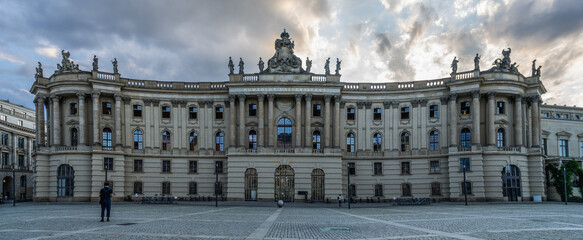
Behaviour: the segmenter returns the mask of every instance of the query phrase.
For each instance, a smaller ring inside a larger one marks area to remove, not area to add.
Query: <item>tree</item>
[[[572,198],[573,194],[573,179],[576,178],[579,183],[579,187],[581,188],[581,192],[583,193],[583,186],[580,182],[583,178],[583,170],[581,167],[580,163],[573,159],[564,164],[559,168],[551,164],[547,164],[546,167],[547,173],[548,171],[553,181],[553,185],[561,197],[562,201],[566,200],[565,199],[564,192],[564,179],[563,173],[565,169],[566,171],[567,195]]]

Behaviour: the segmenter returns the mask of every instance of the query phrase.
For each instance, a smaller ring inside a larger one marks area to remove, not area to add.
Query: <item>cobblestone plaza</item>
[[[579,239],[583,237],[583,204],[571,204],[567,206],[557,203],[533,204],[472,204],[465,206],[461,203],[434,204],[429,206],[399,206],[355,204],[351,210],[345,205],[340,209],[334,204],[307,204],[301,203],[289,204],[282,208],[276,208],[274,203],[222,202],[217,209],[212,202],[207,205],[182,203],[174,205],[148,205],[124,203],[114,203],[111,222],[99,223],[99,205],[86,203],[70,204],[22,203],[13,208],[11,204],[0,205],[0,211],[4,217],[0,219],[0,239],[209,239],[282,239],[286,238],[317,239],[506,239]]]

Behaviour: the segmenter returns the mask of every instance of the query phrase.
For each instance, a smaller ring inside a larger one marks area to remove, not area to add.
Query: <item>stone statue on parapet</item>
[[[330,75],[330,70],[329,66],[330,62],[330,58],[326,58],[328,59],[326,60],[324,68],[325,68],[325,75]]]
[[[518,73],[517,66],[513,67],[511,63],[510,55],[511,51],[511,48],[508,48],[508,50],[502,50],[503,59],[499,58],[498,58],[491,64],[495,66],[488,70],[488,72],[509,72]]]
[[[339,75],[339,71],[341,70],[341,62],[337,57],[336,66],[335,75]]]
[[[36,67],[36,73],[35,75],[37,78],[40,77],[42,78],[43,76],[43,72],[42,65],[39,61],[38,63],[38,67]]]
[[[281,39],[276,39],[274,45],[275,49],[275,53],[273,57],[268,60],[268,66],[265,72],[272,73],[301,73],[305,71],[302,68],[302,61],[299,57],[295,56],[294,51],[295,43],[290,40],[289,33],[288,34],[285,29],[280,35]]]
[[[116,58],[114,58],[114,60],[112,62],[113,66],[113,70],[114,74],[117,74],[118,72],[118,63]]]
[[[510,71],[513,73],[518,74],[519,72],[517,68],[519,67],[515,61],[512,65],[511,63]]]
[[[93,60],[93,71],[98,71],[98,57],[97,59],[96,55],[94,55]]]
[[[475,70],[479,70],[480,69],[479,66],[480,57],[478,53],[476,53],[476,55],[474,59]]]
[[[535,58],[532,62],[532,65],[531,76],[536,76],[536,60]]]
[[[230,56],[229,58],[228,66],[229,70],[229,74],[234,74],[234,64]]]
[[[452,70],[452,74],[455,74],[457,71],[458,64],[459,60],[455,59],[458,58],[454,56],[454,60],[453,58],[451,65]]]
[[[510,58],[511,48],[508,48],[508,50],[502,50],[503,58],[501,64],[501,70],[505,70],[508,71],[510,70],[511,62]]]
[[[61,51],[62,55],[62,59],[61,64],[57,64],[57,68],[56,73],[71,72],[79,72],[79,65],[74,63],[74,62],[69,59],[70,55],[71,54],[67,51],[63,50]]]
[[[259,64],[258,62],[259,69],[259,73],[262,73],[264,69],[264,62],[260,56]]]
[[[541,75],[541,71],[542,65],[540,66],[536,69],[536,73],[535,76],[540,77]]]
[[[240,60],[240,61],[238,65],[239,67],[239,73],[237,74],[244,74],[244,63],[241,57]]]
[[[309,72],[310,72],[312,65],[312,60],[309,60],[309,57],[307,57],[306,62],[306,70],[304,71]]]

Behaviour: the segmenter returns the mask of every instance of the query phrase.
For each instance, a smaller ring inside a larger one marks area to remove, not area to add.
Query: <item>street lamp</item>
[[[568,193],[567,188],[566,171],[566,165],[563,166],[564,183],[564,191],[565,201],[565,205],[569,204],[568,203]]]
[[[464,189],[465,203],[466,207],[468,205],[467,200],[467,190],[466,173],[466,163],[464,160],[463,169],[464,185]]]
[[[348,202],[348,207],[350,210],[351,206],[351,199],[350,182],[350,170],[349,163],[347,163],[347,190],[348,196],[347,196],[349,201]]]
[[[16,197],[16,193],[15,176],[15,165],[13,161],[12,166],[12,184],[13,200],[13,207],[15,207]]]
[[[218,207],[218,193],[219,185],[218,178],[219,162],[216,162],[215,165],[215,172],[216,176],[215,187],[215,207]]]

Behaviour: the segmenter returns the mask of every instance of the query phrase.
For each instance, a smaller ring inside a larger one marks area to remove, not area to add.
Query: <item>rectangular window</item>
[[[223,167],[223,162],[221,161],[216,161],[215,164],[215,173],[217,173],[222,174],[224,170]]]
[[[580,157],[583,158],[583,141],[578,142],[580,143]]]
[[[374,191],[375,196],[374,194],[374,196],[381,197],[379,196],[383,196],[383,188],[382,184],[375,184]]]
[[[431,196],[440,196],[441,194],[441,190],[440,183],[438,182],[435,182],[431,183]]]
[[[172,116],[170,116],[171,112],[171,110],[170,106],[162,106],[162,118],[164,119],[168,119]]]
[[[437,161],[430,161],[430,173],[433,174],[439,174],[440,172],[440,168],[439,161],[435,160]]]
[[[465,170],[467,171],[471,171],[471,169],[470,158],[460,158],[460,171],[463,171],[465,166]]]
[[[25,155],[18,155],[18,165],[21,166],[25,166]]]
[[[170,182],[162,182],[162,195],[170,195],[171,193],[171,186]]]
[[[375,108],[373,111],[373,119],[376,120],[381,120],[382,118],[382,112],[381,108]]]
[[[463,102],[459,103],[461,104],[460,113],[461,115],[465,115],[470,114],[471,106],[470,102],[468,101]]]
[[[409,107],[402,107],[401,110],[401,120],[408,120],[409,118],[409,114],[410,110]]]
[[[189,119],[197,119],[197,107],[189,107]]]
[[[437,105],[430,105],[429,109],[430,113],[429,114],[430,118],[439,118],[439,106]]]
[[[102,114],[105,115],[111,115],[112,107],[111,103],[109,102],[102,102]]]
[[[138,159],[134,160],[134,172],[143,172],[143,160],[136,160]]]
[[[143,183],[141,182],[134,182],[134,194],[143,194]]]
[[[6,166],[10,165],[9,160],[9,153],[7,152],[2,152],[2,165]]]
[[[321,115],[321,105],[319,104],[313,104],[312,113],[313,116],[316,117],[320,117]]]
[[[140,105],[133,105],[133,116],[136,117],[142,117],[142,106]]]
[[[383,174],[382,167],[382,162],[375,162],[374,165],[373,174],[376,175],[381,175]]]
[[[223,186],[222,182],[218,182],[218,185],[216,185],[215,190],[215,195],[222,195],[223,193]]]
[[[465,194],[467,190],[467,194],[470,195],[472,194],[472,186],[471,182],[467,181],[466,180],[465,185],[466,186],[464,189],[464,182],[461,182],[460,185],[462,191],[460,192],[463,194]]]
[[[559,156],[563,157],[567,157],[569,156],[568,149],[568,140],[560,139],[559,142]]]
[[[189,173],[197,173],[197,161],[189,161]]]
[[[542,142],[541,146],[542,145],[541,147],[543,152],[543,154],[548,155],[548,145],[547,147],[548,141],[547,143],[548,139],[546,138],[542,138]]]
[[[223,107],[216,107],[215,110],[215,120],[218,120],[223,119]]]
[[[257,116],[257,105],[255,104],[249,104],[248,115],[251,116]]]
[[[2,133],[2,137],[1,141],[2,145],[7,146],[8,144],[8,134],[4,133]]]
[[[76,103],[70,103],[70,115],[77,115],[78,111],[78,104]]]
[[[357,193],[356,195],[356,188],[355,184],[350,184],[350,195],[354,197],[356,197]]]
[[[355,108],[347,108],[347,120],[355,120]]]
[[[18,148],[22,149],[26,148],[23,146],[25,145],[24,142],[25,144],[24,138],[20,137],[18,139]]]
[[[114,170],[114,165],[113,158],[104,158],[104,170]]]
[[[18,126],[23,126],[23,121],[22,120],[18,120]]]
[[[411,174],[410,169],[410,162],[401,162],[401,174],[403,175],[407,175]]]
[[[402,183],[401,188],[402,186],[402,196],[405,197],[410,197],[412,196],[411,191],[411,184],[409,183]]]
[[[0,118],[1,121],[7,121],[7,116],[5,115],[1,115]]]
[[[195,182],[189,182],[189,195],[196,195],[197,193],[197,183]]]
[[[355,175],[355,163],[348,163],[348,173],[351,175]]]
[[[505,103],[501,101],[498,101],[496,105],[497,106],[496,110],[496,114],[505,114]]]
[[[170,173],[171,171],[171,161],[169,160],[163,160],[162,163],[162,172],[165,173]]]

